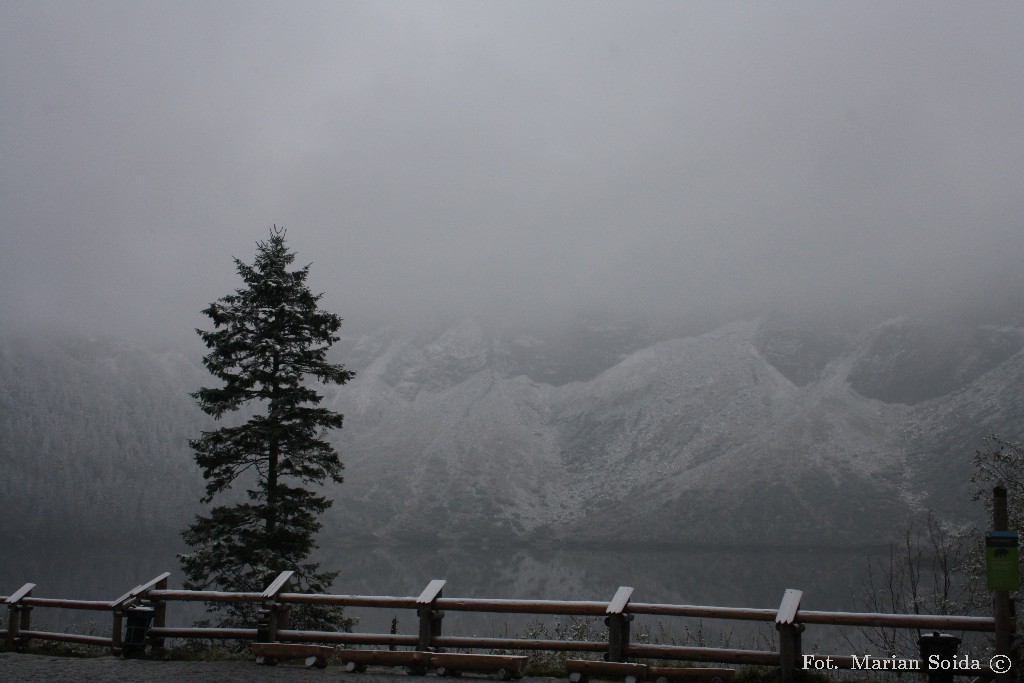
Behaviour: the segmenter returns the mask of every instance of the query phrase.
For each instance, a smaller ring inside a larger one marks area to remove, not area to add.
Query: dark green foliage
[[[318,407],[323,397],[303,382],[312,377],[323,383],[344,384],[354,375],[342,366],[325,362],[326,351],[336,341],[341,319],[316,307],[321,295],[313,295],[305,284],[310,266],[289,272],[287,268],[296,256],[285,248],[285,232],[274,227],[267,242],[260,242],[252,267],[235,258],[236,267],[246,286],[212,304],[202,312],[213,320],[214,331],[197,330],[210,351],[202,363],[223,386],[202,388],[193,394],[203,411],[217,419],[244,407],[253,415],[244,423],[207,432],[189,442],[206,481],[205,503],[228,491],[242,476],[248,485],[247,502],[214,507],[209,516],[199,516],[181,535],[193,550],[181,557],[187,588],[261,592],[279,572],[292,569],[300,591],[326,592],[337,572],[320,572],[317,564],[305,561],[316,546],[314,537],[322,525],[318,518],[333,502],[305,487],[341,481],[342,462],[325,437],[328,430],[342,428],[343,415]],[[329,629],[345,626],[339,609],[311,608],[293,611],[292,624]],[[256,609],[212,603],[209,610],[227,613],[222,625],[254,625]]]

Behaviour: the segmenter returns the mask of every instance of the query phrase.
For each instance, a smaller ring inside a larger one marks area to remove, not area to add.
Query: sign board
[[[995,591],[1015,591],[1020,589],[1021,584],[1019,564],[1018,531],[988,531],[985,536],[986,556],[986,569],[987,589]]]

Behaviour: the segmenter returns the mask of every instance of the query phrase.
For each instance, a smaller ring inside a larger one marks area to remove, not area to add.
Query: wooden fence
[[[226,639],[270,643],[324,643],[363,646],[409,647],[418,651],[471,650],[537,650],[583,652],[603,655],[608,662],[623,662],[638,658],[695,662],[777,666],[788,681],[806,666],[801,637],[808,625],[915,629],[920,632],[943,630],[997,632],[996,618],[988,617],[811,611],[801,609],[802,591],[787,589],[778,609],[723,607],[632,602],[633,587],[620,587],[609,601],[582,601],[458,598],[443,597],[444,580],[431,580],[418,597],[312,594],[289,592],[292,571],[283,572],[262,592],[237,593],[168,589],[168,573],[164,573],[109,602],[32,597],[35,584],[27,583],[9,596],[0,596],[10,612],[6,637],[8,650],[22,649],[32,640],[52,640],[107,647],[117,654],[148,645],[162,649],[165,639]],[[778,631],[777,650],[758,650],[638,643],[631,639],[631,623],[635,615],[771,622]],[[444,635],[442,629],[445,612],[459,612],[552,615],[605,618],[607,639],[586,641]],[[416,610],[419,626],[417,635],[289,630],[288,613],[295,604]],[[204,628],[167,625],[168,603],[185,601],[255,603],[260,616],[252,628]],[[31,617],[33,608],[59,608],[103,611],[112,614],[110,637],[32,630]],[[831,655],[831,664],[840,668],[855,668],[851,655]],[[974,676],[992,676],[992,670],[961,672]]]

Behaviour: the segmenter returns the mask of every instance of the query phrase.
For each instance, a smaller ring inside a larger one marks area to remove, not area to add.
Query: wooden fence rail
[[[997,623],[992,617],[805,611],[800,609],[802,591],[787,589],[777,610],[768,609],[631,602],[632,587],[620,587],[610,601],[531,600],[442,597],[445,580],[432,580],[418,597],[290,593],[292,572],[283,572],[262,592],[237,593],[167,589],[168,572],[137,586],[112,602],[33,597],[34,584],[27,583],[9,596],[0,596],[9,611],[6,641],[9,650],[24,649],[31,640],[50,640],[108,647],[116,654],[129,654],[148,645],[160,649],[167,638],[248,640],[260,643],[327,643],[341,645],[403,647],[434,653],[445,649],[566,651],[603,654],[606,661],[623,663],[638,658],[713,663],[779,666],[785,679],[792,680],[803,664],[802,633],[808,625],[915,629],[919,631],[945,630],[995,632]],[[630,638],[630,625],[635,615],[644,615],[773,622],[779,633],[778,649],[772,651],[635,643]],[[607,641],[581,641],[526,638],[492,638],[442,635],[443,616],[448,611],[483,613],[534,614],[604,618],[608,631]],[[321,605],[416,610],[420,627],[415,635],[310,631],[288,629],[288,612],[294,605]],[[168,603],[178,601],[252,603],[260,605],[258,622],[254,628],[204,628],[166,625]],[[34,630],[30,627],[33,608],[61,608],[111,612],[110,637]],[[847,669],[855,665],[850,656],[831,655],[833,664]]]

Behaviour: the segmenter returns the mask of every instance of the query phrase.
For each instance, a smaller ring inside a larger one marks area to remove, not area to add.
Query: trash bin
[[[126,625],[123,643],[123,655],[127,657],[143,652],[146,644],[146,636],[154,616],[155,608],[143,606],[128,607],[126,615]]]
[[[952,635],[936,631],[919,638],[918,642],[924,669],[928,672],[928,683],[952,683],[954,676],[953,660],[957,653],[962,640]]]

